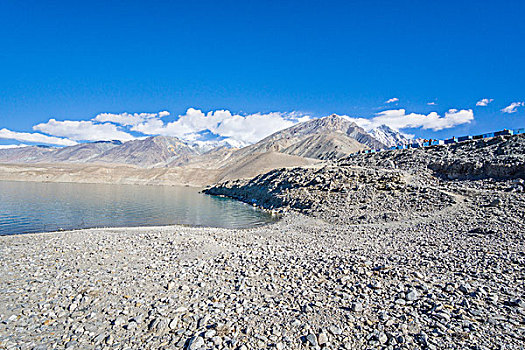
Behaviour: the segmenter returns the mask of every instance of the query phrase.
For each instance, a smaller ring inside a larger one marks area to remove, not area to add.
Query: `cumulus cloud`
[[[34,133],[18,132],[12,131],[5,128],[0,129],[0,139],[4,139],[15,140],[23,142],[37,143],[57,145],[64,146],[69,146],[76,145],[77,142],[67,139],[55,137],[44,135],[40,133]]]
[[[504,108],[501,110],[502,112],[511,114],[516,112],[518,107],[522,107],[525,106],[525,102],[513,102],[508,106]]]
[[[481,100],[476,103],[476,106],[486,106],[495,100],[493,99],[491,99],[485,98]]]
[[[134,137],[128,133],[121,130],[115,125],[110,123],[96,124],[91,121],[72,121],[68,120],[64,121],[58,121],[54,119],[50,119],[47,123],[43,123],[33,126],[33,130],[42,132],[50,135],[64,137],[68,138],[72,140],[83,141],[117,140],[128,141],[134,139]]]
[[[388,110],[377,113],[372,119],[360,118],[354,118],[346,116],[349,120],[353,121],[358,125],[369,131],[370,130],[381,125],[386,125],[394,129],[398,130],[406,128],[415,128],[430,129],[436,131],[454,127],[458,125],[469,123],[474,119],[473,110],[461,110],[451,109],[442,116],[433,111],[427,115],[423,114],[411,113],[407,114],[405,109],[399,109],[397,110]]]
[[[435,102],[430,102],[426,104],[432,106],[434,106],[438,104]]]
[[[295,113],[288,114],[276,112],[263,114],[259,113],[247,115],[232,114],[229,110],[218,110],[205,113],[197,109],[189,108],[184,115],[180,115],[176,121],[166,123],[159,118],[151,118],[139,124],[132,127],[131,130],[149,135],[156,135],[173,136],[185,139],[191,141],[197,140],[201,132],[209,131],[221,137],[228,138],[246,144],[254,143],[271,134],[282,129],[292,126],[297,123],[309,120],[310,117]]]
[[[398,102],[400,100],[397,98],[392,98],[384,102],[387,104],[394,103],[394,102]]]
[[[170,115],[170,113],[166,111],[162,111],[158,113],[133,113],[131,114],[126,112],[118,114],[110,113],[102,113],[97,115],[93,120],[97,122],[110,122],[121,125],[126,126],[134,126],[145,122],[146,120],[156,118],[162,118]]]
[[[0,145],[0,150],[5,149],[12,149],[17,148],[28,147],[28,145],[23,144],[13,145],[15,144],[10,144],[8,145]]]

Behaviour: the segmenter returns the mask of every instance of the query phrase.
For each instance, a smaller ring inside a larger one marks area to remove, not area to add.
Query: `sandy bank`
[[[0,180],[9,181],[57,182],[72,183],[90,183],[148,185],[176,185],[198,187],[202,187],[215,182],[220,171],[215,169],[208,170],[195,168],[152,168],[148,169],[124,165],[90,164],[79,164],[61,163],[59,164],[0,164]]]

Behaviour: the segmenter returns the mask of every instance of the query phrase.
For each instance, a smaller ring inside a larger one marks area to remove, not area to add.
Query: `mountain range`
[[[60,148],[43,146],[31,146],[7,149],[0,149],[0,163],[37,164],[72,163],[78,164],[123,165],[148,169],[157,168],[171,168],[214,170],[216,180],[222,180],[254,176],[260,173],[281,167],[307,165],[323,160],[334,160],[362,150],[371,148],[376,149],[384,148],[411,141],[408,136],[383,125],[368,132],[353,122],[341,116],[333,115],[308,121],[277,132],[251,145],[241,148],[234,148],[227,144],[209,150],[201,144],[193,144],[174,137],[156,136],[134,140],[123,143],[119,141],[101,141]]]

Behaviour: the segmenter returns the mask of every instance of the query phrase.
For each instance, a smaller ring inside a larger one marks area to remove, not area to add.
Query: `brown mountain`
[[[35,146],[29,146],[27,147],[14,148],[4,149],[0,149],[0,162],[5,163],[33,163],[40,162],[51,154],[52,154],[58,149],[53,147]]]
[[[250,146],[245,147],[239,151],[239,155],[246,155],[255,153],[274,152],[281,152],[306,157],[310,157],[320,159],[331,159],[349,154],[363,149],[372,148],[383,148],[386,146],[376,139],[356,124],[343,117],[334,114],[327,117],[311,120],[277,132]]]
[[[159,136],[136,140],[129,141],[117,147],[113,148],[88,161],[99,162],[118,164],[131,164],[144,167],[157,166],[165,166],[169,163],[178,159],[198,155],[198,151],[186,143],[175,137]]]

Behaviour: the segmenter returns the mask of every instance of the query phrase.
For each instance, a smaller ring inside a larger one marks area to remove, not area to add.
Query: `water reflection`
[[[198,189],[183,187],[87,184],[46,183],[24,182],[0,182],[0,235],[22,233],[45,232],[61,230],[98,227],[123,227],[179,224],[231,228],[241,228],[257,226],[275,220],[268,213],[255,209],[248,205],[228,199],[209,196],[198,193]]]

